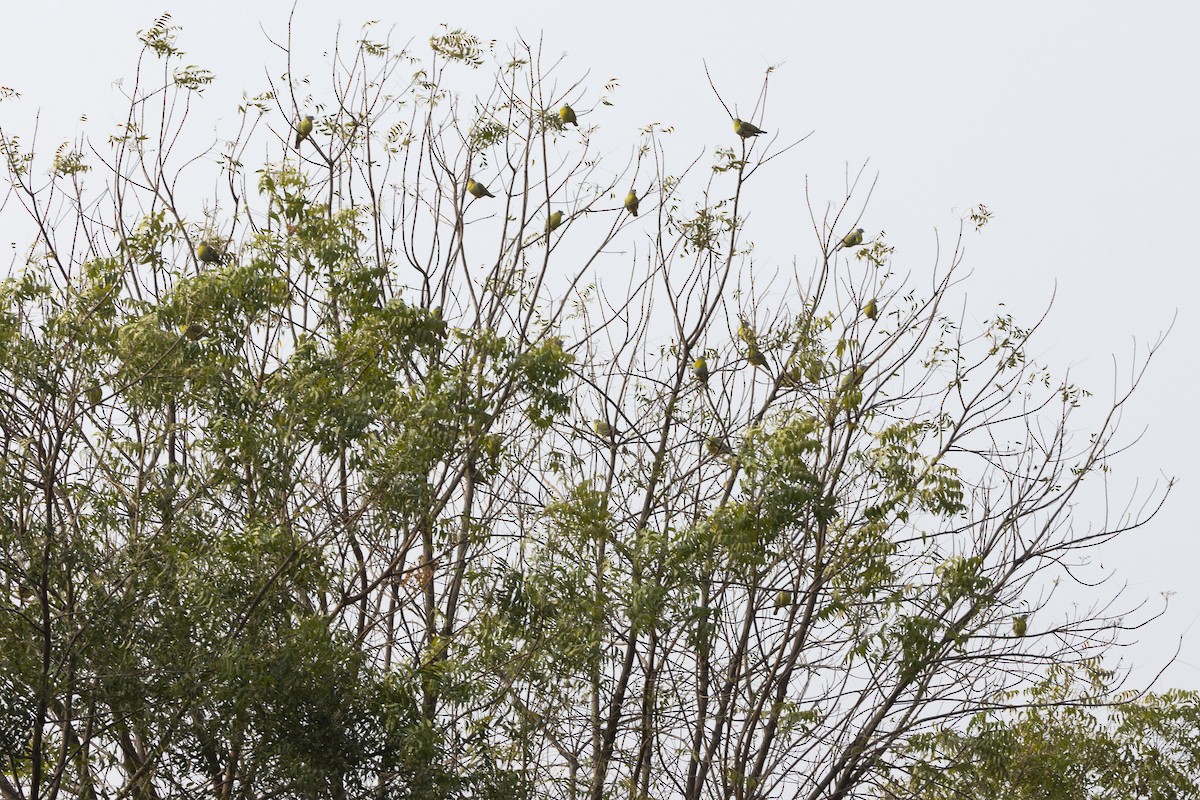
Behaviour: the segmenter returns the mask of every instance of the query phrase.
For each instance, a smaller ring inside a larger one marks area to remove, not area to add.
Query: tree
[[[426,60],[363,33],[322,95],[293,75],[243,104],[243,128],[217,151],[222,192],[200,204],[184,199],[212,163],[178,151],[213,76],[186,63],[168,16],[147,31],[126,125],[105,144],[60,146],[49,165],[11,133],[2,133],[11,191],[33,224],[26,265],[3,286],[0,679],[7,702],[0,789],[5,798],[303,795],[337,797],[849,797],[881,784],[934,726],[966,721],[1045,671],[1086,661],[1133,624],[1103,611],[1054,620],[1033,591],[1086,549],[1145,523],[1167,491],[1150,496],[1149,514],[1083,530],[1071,521],[1082,482],[1106,470],[1127,388],[1083,444],[1070,436],[1072,413],[1089,395],[1026,359],[1032,329],[1004,316],[967,331],[941,310],[956,283],[961,247],[922,291],[896,277],[882,231],[849,243],[861,215],[860,182],[812,218],[816,258],[768,287],[750,246],[743,187],[780,167],[791,147],[767,135],[742,140],[721,124],[712,170],[671,174],[658,127],[642,130],[626,169],[613,172],[597,154],[607,96],[554,85],[540,49],[521,41],[504,54],[457,29],[432,36]],[[247,156],[266,140],[274,160],[247,165]],[[991,213],[981,205],[962,226],[983,228]],[[1027,635],[1011,634],[1014,614],[1028,615]],[[569,101],[579,125],[567,128],[558,110]],[[638,191],[640,217],[625,210],[629,190]],[[708,381],[692,376],[698,357],[708,361]],[[486,87],[471,101],[452,86]]]
[[[1106,719],[1088,702],[1091,696],[1109,697],[1111,673],[1092,665],[1082,668],[1083,681],[1075,670],[1051,669],[1046,679],[1025,692],[1029,706],[1019,713],[984,710],[972,718],[966,731],[947,729],[911,738],[909,745],[920,761],[901,784],[887,786],[883,796],[933,798],[991,797],[1001,800],[1024,798],[1192,798],[1200,791],[1200,745],[1195,734],[1200,727],[1200,697],[1194,692],[1173,691],[1139,698],[1126,696],[1125,701],[1109,707]]]

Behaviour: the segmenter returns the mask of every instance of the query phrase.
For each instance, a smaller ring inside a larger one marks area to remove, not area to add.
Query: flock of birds
[[[743,139],[754,137],[767,132],[748,122],[734,117],[733,122],[734,132]],[[477,199],[495,197],[485,185],[477,181],[472,177],[468,177],[466,188],[468,193]],[[579,126],[576,113],[569,104],[565,104],[558,110],[558,116],[562,124]],[[845,235],[838,247],[851,247],[861,245],[863,241],[863,229],[859,228]],[[635,188],[631,188],[624,201],[624,207],[631,215],[637,217],[639,210],[639,199]],[[307,117],[298,124],[296,147],[312,132],[312,117]],[[550,233],[562,224],[563,216],[562,211],[555,211],[547,217],[545,232]]]
[[[746,361],[755,368],[769,369],[766,358],[758,346],[756,334],[743,318],[736,333],[746,346]],[[705,450],[710,456],[731,459],[737,457],[728,440],[710,435],[704,441]],[[201,241],[196,248],[196,257],[206,265],[225,261],[225,254],[208,241]],[[610,422],[598,417],[591,425],[598,436],[615,446],[620,435]],[[733,118],[733,131],[744,140],[767,133],[763,129],[739,118]],[[706,389],[711,373],[706,359],[702,356],[695,359],[691,368],[692,377]],[[295,147],[299,147],[314,131],[314,117],[308,114],[296,124]],[[198,341],[208,335],[208,329],[197,321],[180,326],[180,334],[191,341]],[[861,246],[864,241],[864,228],[858,227],[846,234],[838,243],[834,250]],[[466,191],[476,199],[495,197],[483,183],[468,176]],[[842,381],[840,391],[848,391],[858,386],[865,375],[863,367],[854,367]],[[576,113],[569,104],[564,104],[557,113],[562,124],[579,126]],[[1017,615],[1011,620],[1014,637],[1024,637],[1027,631],[1027,615]],[[877,319],[879,308],[877,298],[871,298],[859,310],[871,322]],[[624,208],[634,216],[638,216],[639,202],[636,190],[631,188],[624,201]],[[563,212],[557,209],[547,217],[544,230],[547,234],[559,227],[564,219]],[[775,598],[774,607],[777,611],[791,604],[791,592],[781,591]],[[94,404],[100,401],[101,388],[97,385],[87,390],[88,400]]]
[[[767,360],[759,348],[753,330],[742,320],[737,333],[747,347],[746,362],[757,368],[768,369]],[[196,256],[204,265],[225,262],[225,255],[218,247],[207,241],[201,241],[196,248]],[[735,453],[727,441],[709,435],[705,443],[706,450],[711,456],[732,457]],[[296,123],[295,144],[297,148],[313,134],[315,117],[307,114]],[[752,123],[738,118],[733,118],[734,133],[744,140],[767,133]],[[466,192],[476,199],[495,198],[486,185],[469,176],[466,185]],[[208,334],[207,327],[195,322],[190,322],[180,327],[180,334],[192,341],[198,341]],[[840,241],[835,250],[863,245],[864,228],[859,227],[846,234]],[[706,359],[702,356],[694,360],[691,370],[694,378],[706,387],[710,374]],[[617,433],[610,423],[602,419],[595,419],[592,428],[601,437],[615,444]],[[569,104],[564,104],[558,111],[558,117],[562,124],[579,126],[576,113]],[[639,199],[636,190],[631,188],[624,201],[624,208],[635,217],[639,214]],[[558,228],[564,221],[563,211],[557,210],[548,215],[544,229],[547,234]],[[874,297],[860,309],[869,320],[875,320],[878,313],[878,301]],[[843,382],[843,389],[851,388],[862,380],[861,369],[855,369]]]
[[[196,249],[196,255],[200,261],[207,264],[218,263],[224,259],[224,255],[209,242],[201,242]],[[297,148],[312,135],[314,128],[314,116],[306,115],[296,123],[295,147]],[[733,123],[734,132],[743,140],[764,134],[764,130],[749,122],[734,117]],[[466,191],[476,199],[495,197],[484,184],[469,176],[466,185]],[[860,246],[863,242],[863,228],[857,228],[844,236],[836,248]],[[558,111],[558,117],[562,124],[579,126],[576,113],[569,104],[564,104]],[[636,218],[639,210],[639,199],[635,188],[631,188],[624,201],[624,208]],[[558,228],[564,220],[563,212],[557,209],[547,217],[544,229],[547,234]]]

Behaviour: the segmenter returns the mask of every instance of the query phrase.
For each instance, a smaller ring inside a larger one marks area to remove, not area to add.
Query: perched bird
[[[503,449],[504,441],[504,437],[499,434],[494,433],[483,436],[480,442],[480,452],[485,455],[494,460],[500,455]]]
[[[84,393],[86,399],[90,405],[96,405],[101,401],[103,393],[102,388],[99,383],[92,383],[86,388]]]
[[[597,434],[603,438],[610,439],[614,436],[614,428],[605,420],[597,418],[592,423],[593,428]]]
[[[748,345],[753,347],[756,343],[756,334],[752,327],[750,327],[745,318],[740,317],[737,333],[738,338]]]
[[[782,590],[776,594],[774,601],[774,608],[776,613],[780,610],[792,604],[793,597],[791,591]]]
[[[579,128],[575,112],[569,104],[564,104],[559,110],[558,114],[561,121],[564,125],[569,124],[573,124]]]
[[[208,335],[209,332],[206,326],[198,322],[190,322],[185,325],[181,325],[179,330],[182,335],[192,341],[198,341]]]
[[[469,178],[466,185],[467,191],[476,198],[490,197],[495,197],[487,188],[487,187],[471,178]]]
[[[733,123],[734,130],[737,135],[744,139],[767,133],[753,124],[742,120],[738,118],[734,118]]]
[[[223,260],[224,256],[217,248],[205,241],[201,241],[197,246],[196,251],[196,255],[199,260],[204,263],[209,264],[217,263]]]
[[[1012,628],[1014,636],[1020,638],[1025,636],[1027,629],[1027,615],[1018,615],[1013,618],[1012,623]]]
[[[635,189],[631,189],[627,195],[624,202],[624,206],[635,218],[638,214],[638,209],[639,199],[637,196]]]
[[[692,368],[692,372],[695,378],[706,386],[709,378],[709,370],[705,357],[699,357],[695,359]]]
[[[296,131],[295,146],[298,148],[302,142],[310,136],[313,130],[313,116],[309,115],[301,119],[297,125]]]
[[[862,312],[868,319],[873,321],[876,320],[878,313],[877,299],[872,297],[862,308]]]
[[[747,358],[748,362],[755,367],[762,368],[767,368],[767,361],[762,353],[755,344],[751,343],[748,347]]]
[[[705,450],[712,456],[733,456],[733,450],[727,441],[713,436],[708,436],[705,441]]]
[[[841,241],[836,249],[858,246],[862,244],[864,230],[860,227],[846,234]]]
[[[843,378],[840,389],[844,391],[850,390],[856,388],[861,383],[866,371],[865,367],[857,366]]]
[[[546,233],[549,233],[561,225],[563,220],[563,214],[561,210],[559,210],[552,213],[548,218],[545,227]]]

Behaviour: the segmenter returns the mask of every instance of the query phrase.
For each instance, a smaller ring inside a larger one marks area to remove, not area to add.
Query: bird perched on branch
[[[182,336],[192,341],[198,341],[208,335],[209,332],[206,326],[198,322],[190,322],[185,325],[181,325],[179,329]]]
[[[739,317],[739,326],[737,330],[737,337],[749,346],[756,346],[756,333],[745,318]]]
[[[784,608],[792,604],[793,597],[790,591],[782,590],[775,595],[774,604],[775,613]]]
[[[218,263],[224,260],[224,254],[217,248],[206,241],[201,241],[196,248],[196,255],[199,260],[206,264],[211,264]]]
[[[631,189],[627,195],[624,202],[624,206],[635,218],[638,214],[639,197],[638,199],[635,189]]]
[[[836,249],[846,248],[860,246],[863,242],[863,236],[864,230],[860,227],[846,234],[841,241]]]
[[[564,125],[573,124],[577,127],[579,127],[577,121],[576,114],[569,104],[564,104],[559,110],[558,114],[561,121]]]
[[[487,187],[471,178],[469,178],[466,185],[467,191],[476,198],[490,197],[495,197],[487,188]]]
[[[1020,638],[1025,636],[1027,629],[1027,615],[1018,615],[1013,618],[1012,623],[1012,628],[1014,636]]]
[[[857,388],[861,383],[865,375],[866,371],[865,367],[858,366],[846,374],[841,383],[840,390],[845,391],[851,390]]]
[[[712,456],[731,456],[735,453],[729,443],[723,439],[718,438],[714,436],[708,436],[705,441],[705,450]]]
[[[747,360],[752,366],[765,369],[767,366],[767,361],[764,355],[758,348],[756,344],[751,343],[748,347],[747,356]]]
[[[549,233],[561,225],[563,220],[563,214],[561,210],[559,210],[552,213],[548,218],[545,227],[545,232]]]
[[[611,440],[614,436],[615,432],[612,426],[605,420],[597,418],[592,423],[593,428],[596,433],[603,438]]]
[[[693,362],[692,369],[693,376],[699,381],[706,386],[710,375],[707,363],[705,357],[699,357]]]
[[[878,311],[877,298],[872,298],[863,306],[862,311],[865,317],[873,321],[877,319]]]
[[[736,134],[744,139],[760,135],[766,132],[753,124],[742,120],[738,118],[734,118],[733,123],[733,127]]]
[[[313,116],[308,115],[299,121],[296,127],[296,131],[295,146],[298,148],[302,142],[310,136],[314,127],[313,120]]]

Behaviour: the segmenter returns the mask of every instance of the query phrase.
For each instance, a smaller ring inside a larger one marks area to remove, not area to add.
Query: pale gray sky
[[[567,53],[562,85],[584,75],[591,97],[613,76],[621,82],[613,107],[603,109],[605,128],[630,133],[653,121],[676,126],[667,151],[680,167],[715,143],[728,144],[728,121],[705,81],[702,58],[728,101],[752,108],[766,65],[778,64],[762,126],[789,139],[815,134],[785,158],[787,181],[751,188],[756,261],[807,264],[815,252],[802,190],[806,175],[817,198],[837,198],[847,172],[864,164],[880,181],[863,223],[868,230],[886,229],[899,271],[922,275],[931,271],[936,234],[951,240],[966,208],[985,202],[996,214],[984,234],[968,236],[967,320],[987,318],[1002,302],[1021,321],[1034,322],[1057,291],[1038,354],[1104,398],[1112,395],[1114,354],[1124,380],[1137,353],[1179,318],[1124,418],[1127,438],[1146,432],[1136,447],[1118,462],[1113,482],[1122,487],[1177,476],[1178,488],[1157,521],[1096,554],[1128,587],[1129,600],[1174,592],[1171,609],[1122,655],[1143,673],[1168,659],[1182,636],[1180,659],[1158,685],[1200,688],[1200,593],[1193,573],[1200,554],[1200,527],[1190,509],[1200,482],[1195,405],[1200,388],[1195,366],[1200,324],[1189,300],[1196,292],[1200,253],[1187,240],[1200,216],[1200,55],[1193,40],[1200,27],[1200,5],[1186,2],[913,3],[839,1],[742,3],[689,2],[507,3],[299,2],[295,10],[296,73],[324,77],[338,22],[352,41],[364,20],[380,19],[377,37],[394,25],[393,42],[421,46],[442,22],[505,45],[518,36],[543,39],[547,54]],[[239,97],[263,90],[267,63],[276,78],[283,64],[265,34],[283,38],[290,8],[287,3],[214,0],[205,3],[133,2],[27,2],[6,8],[6,46],[0,50],[0,82],[24,95],[0,106],[5,128],[30,133],[37,113],[43,153],[84,131],[101,140],[124,112],[115,79],[130,79],[138,48],[134,34],[170,10],[190,62],[214,70],[218,79],[196,112],[214,115],[210,129],[231,136]],[[623,165],[629,150],[612,154]]]

